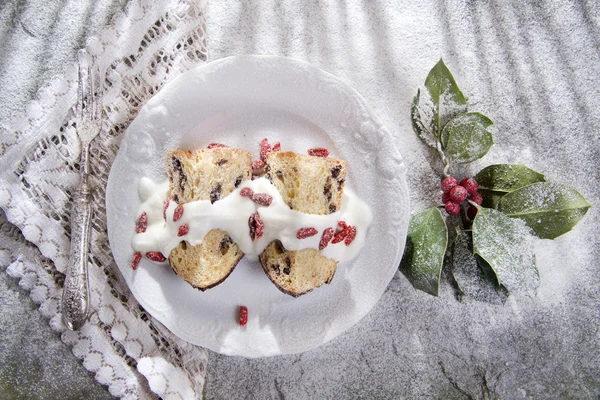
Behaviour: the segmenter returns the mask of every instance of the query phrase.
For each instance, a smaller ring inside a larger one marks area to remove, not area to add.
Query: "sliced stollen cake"
[[[169,180],[169,190],[170,198],[180,204],[201,200],[209,200],[213,203],[228,195],[243,181],[251,178],[251,153],[239,149],[223,148],[213,148],[201,150],[177,150],[167,154],[167,172]],[[219,284],[228,277],[244,254],[225,231],[214,229],[206,234],[201,244],[193,246],[183,241],[169,253],[169,261],[174,272],[196,288],[203,291]]]
[[[266,176],[278,190],[285,202],[292,209],[303,213],[326,215],[340,210],[347,170],[347,162],[336,159],[302,155],[291,152],[272,152],[266,155]],[[315,249],[305,249],[297,251],[286,250],[278,239],[269,244],[259,257],[262,267],[271,280],[282,292],[297,297],[331,281],[337,267],[337,261],[323,256]]]

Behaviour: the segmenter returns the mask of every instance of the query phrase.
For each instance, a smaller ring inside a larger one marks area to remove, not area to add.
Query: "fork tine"
[[[80,50],[78,57],[78,95],[77,112],[82,120],[84,118],[85,92],[84,90],[85,86],[85,79],[84,68],[85,70],[84,50]]]
[[[102,123],[103,113],[103,97],[102,82],[102,78],[100,72],[99,66],[97,66],[94,57],[94,66],[95,78],[94,83],[95,81],[94,89],[95,95],[94,99],[95,109],[95,117],[99,125]]]

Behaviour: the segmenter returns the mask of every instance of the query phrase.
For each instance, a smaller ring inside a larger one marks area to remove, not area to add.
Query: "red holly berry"
[[[133,257],[131,264],[132,269],[135,270],[136,270],[142,258],[142,254],[140,252],[136,252]]]
[[[467,190],[468,194],[472,195],[477,192],[478,186],[477,182],[472,178],[465,178],[458,184],[463,187]]]
[[[260,205],[264,206],[268,206],[271,204],[272,200],[272,196],[266,193],[255,193],[251,196],[251,200]]]
[[[323,157],[324,158],[328,157],[329,153],[329,151],[325,148],[310,148],[312,149],[308,149],[308,154],[311,156]]]
[[[319,244],[319,250],[323,250],[329,243],[330,242],[334,235],[334,229],[330,227],[324,230]]]
[[[239,309],[239,324],[240,326],[244,326],[247,324],[248,318],[248,308],[245,306],[240,306]]]
[[[150,260],[156,262],[162,262],[166,261],[166,257],[160,252],[154,251],[150,252],[148,252],[146,253],[146,257]]]
[[[253,190],[251,188],[245,187],[241,189],[240,194],[241,196],[245,197],[249,197],[251,198],[254,194]]]
[[[455,202],[456,203],[460,203],[464,201],[467,197],[468,194],[466,189],[463,187],[459,185],[458,185],[451,188],[449,193],[451,201]]]
[[[142,212],[142,213],[138,220],[136,224],[136,233],[142,233],[146,231],[148,222],[148,217],[146,212]]]
[[[219,143],[210,143],[207,147],[207,149],[220,148],[228,148],[229,146]]]
[[[477,207],[474,207],[472,206],[468,208],[467,213],[468,218],[473,219],[474,219],[477,214],[478,210]]]
[[[180,237],[186,235],[189,231],[189,226],[186,224],[184,224],[180,226],[178,230],[178,237]]]
[[[455,215],[459,214],[460,210],[460,205],[452,201],[447,201],[449,202],[445,203],[445,209],[447,213],[451,215]]]
[[[479,205],[481,205],[483,201],[482,195],[480,193],[476,192],[470,196],[470,200],[474,202]]]
[[[318,233],[317,229],[310,227],[308,228],[302,228],[298,230],[296,235],[297,239],[303,239],[314,236]]]
[[[449,193],[443,193],[442,196],[442,203],[444,203],[444,204],[449,201],[451,201]]]
[[[173,222],[175,222],[179,220],[182,217],[184,209],[183,205],[180,204],[175,208],[173,216]]]
[[[457,185],[459,185],[458,184],[457,180],[453,177],[446,177],[441,183],[441,188],[443,193],[449,193],[451,189]]]
[[[349,229],[348,233],[344,240],[345,245],[348,246],[350,245],[355,238],[356,234],[357,231],[355,226],[350,226]]]
[[[251,166],[252,170],[260,170],[264,168],[265,166],[265,162],[262,160],[257,160],[253,162],[252,162]]]

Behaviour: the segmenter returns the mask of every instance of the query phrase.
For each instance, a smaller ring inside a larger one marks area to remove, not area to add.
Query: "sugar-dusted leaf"
[[[448,234],[445,221],[439,209],[435,207],[413,216],[409,224],[407,242],[403,258],[401,262],[400,269],[415,288],[426,292],[438,297],[441,271],[448,240]]]
[[[482,206],[490,208],[497,208],[500,199],[506,194],[513,191],[534,183],[545,182],[546,180],[543,174],[537,172],[523,165],[515,164],[494,164],[483,169],[474,177],[479,185],[479,192],[482,194],[483,200]]]
[[[452,265],[451,271],[462,293],[467,296],[479,301],[495,304],[504,304],[508,296],[508,292],[503,286],[499,285],[496,277],[493,271],[487,262],[473,254],[472,247],[472,235],[470,231],[463,231],[457,228],[457,235],[453,247]]]
[[[539,277],[535,262],[535,257],[533,247],[533,238],[527,225],[519,219],[511,218],[496,210],[480,207],[478,212],[473,222],[472,232],[473,238],[473,251],[489,264],[496,276],[499,284],[505,287],[509,292],[533,295],[539,283]]]
[[[438,63],[432,68],[427,77],[425,82],[425,86],[430,94],[434,109],[433,112],[433,121],[434,131],[438,138],[445,124],[456,116],[467,111],[467,100],[459,88],[454,78],[441,58]]]
[[[483,157],[489,150],[494,143],[492,135],[487,128],[494,124],[491,120],[483,114],[475,112],[469,112],[457,116],[451,120],[444,126],[441,137],[441,141],[445,152],[450,160],[455,163],[468,163]]]
[[[553,239],[571,230],[584,216],[591,205],[579,192],[569,186],[544,182],[529,185],[506,194],[499,202],[498,210],[511,217],[523,219],[537,236],[544,239]]]
[[[414,98],[411,107],[411,117],[413,129],[419,138],[426,144],[431,147],[436,148],[437,139],[433,132],[432,118],[433,114],[432,102],[428,106],[424,100],[422,105],[421,102],[421,92],[419,88],[416,96]]]

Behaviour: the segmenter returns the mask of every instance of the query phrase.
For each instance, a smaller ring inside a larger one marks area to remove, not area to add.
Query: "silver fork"
[[[78,116],[77,131],[81,144],[82,153],[80,159],[80,182],[74,194],[71,216],[71,246],[64,286],[62,302],[62,309],[63,321],[70,330],[77,330],[86,322],[89,310],[89,294],[88,263],[89,243],[92,214],[91,199],[91,189],[88,184],[90,143],[100,133],[102,122],[102,93],[99,89],[99,72],[93,58],[83,49],[78,52],[79,77],[78,100],[76,115]]]

